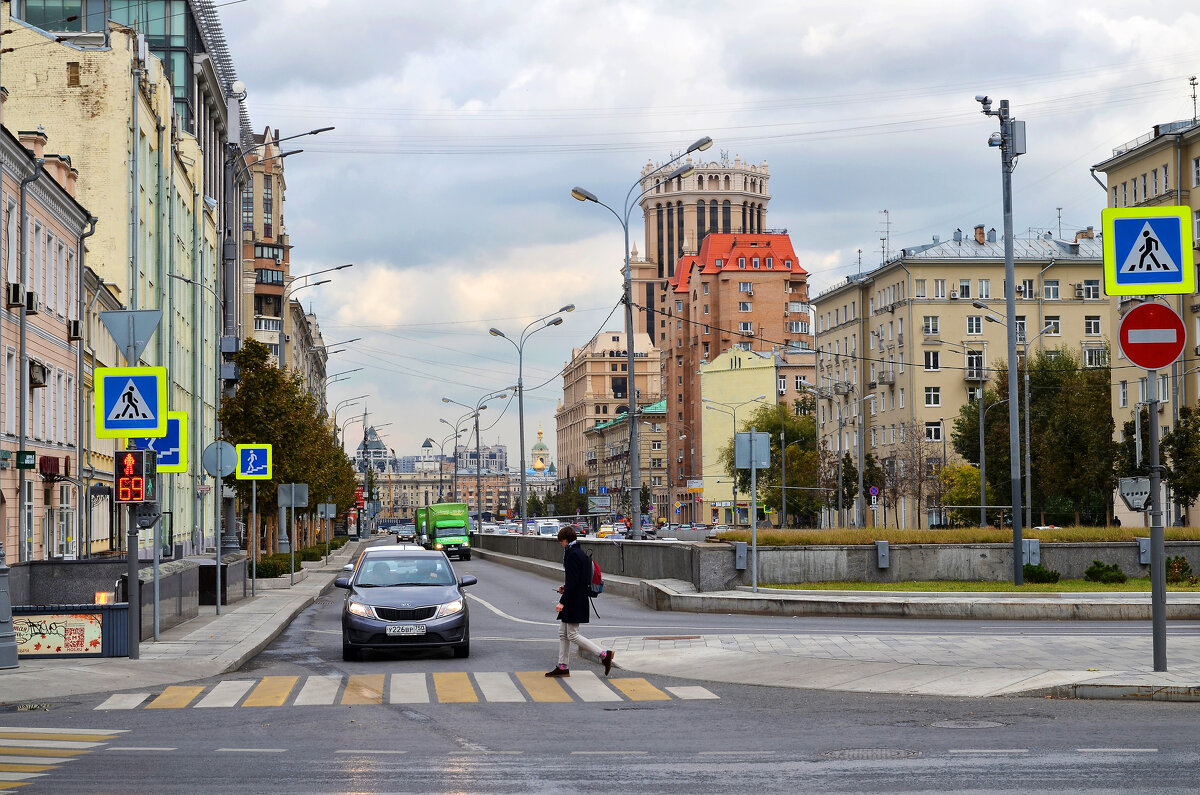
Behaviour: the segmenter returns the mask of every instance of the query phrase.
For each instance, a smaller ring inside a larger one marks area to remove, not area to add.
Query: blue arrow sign
[[[157,455],[157,469],[162,472],[187,472],[187,430],[186,426],[187,418],[186,412],[168,412],[167,423],[167,433],[164,437],[150,438],[129,438],[129,448],[154,451]]]

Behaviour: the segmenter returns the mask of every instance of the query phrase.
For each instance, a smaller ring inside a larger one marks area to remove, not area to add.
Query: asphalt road
[[[568,792],[1029,791],[1194,791],[1199,754],[1196,705],[1015,699],[977,700],[822,692],[646,677],[648,687],[670,698],[548,703],[521,696],[519,701],[490,700],[482,683],[522,682],[519,673],[545,671],[556,661],[555,581],[476,559],[455,567],[480,579],[470,592],[472,655],[464,661],[447,654],[370,654],[362,662],[342,662],[339,623],[341,591],[327,594],[241,672],[195,683],[201,695],[180,707],[97,711],[107,694],[54,704],[45,711],[8,714],[0,738],[41,727],[49,736],[84,729],[122,731],[67,763],[55,764],[21,792],[85,792]],[[847,631],[918,631],[922,622],[654,613],[631,600],[605,595],[596,602],[601,616],[585,629],[590,637],[642,634],[658,636],[714,632]],[[415,674],[429,682],[427,703],[297,705],[299,683],[281,706],[197,707],[215,689],[256,686],[265,681],[327,681]],[[469,671],[480,693],[472,703],[447,703],[440,684]],[[1004,625],[1010,632],[1119,632],[1122,624]],[[573,685],[600,681],[598,664],[573,660]],[[935,622],[940,632],[999,632],[971,622]],[[698,687],[712,697],[680,699],[671,689]],[[636,677],[615,670],[607,685]]]

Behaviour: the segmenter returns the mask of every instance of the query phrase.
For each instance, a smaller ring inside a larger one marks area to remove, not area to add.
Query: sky
[[[354,263],[298,297],[316,312],[327,343],[362,337],[329,359],[328,373],[364,368],[329,387],[329,403],[369,395],[339,412],[339,424],[363,406],[397,455],[413,455],[427,436],[439,444],[466,410],[442,402],[443,396],[472,407],[486,394],[516,384],[519,364],[514,346],[487,333],[492,326],[515,338],[530,323],[570,303],[577,309],[527,341],[524,354],[526,450],[541,426],[553,452],[562,367],[596,332],[624,328],[620,301],[624,235],[619,221],[601,206],[572,200],[569,189],[580,184],[618,210],[644,164],[669,160],[705,134],[715,141],[703,162],[727,155],[770,166],[768,228],[786,228],[815,295],[890,253],[982,224],[1002,230],[999,154],[986,143],[999,124],[981,114],[976,94],[1010,100],[1013,117],[1027,121],[1028,150],[1012,175],[1017,236],[1098,227],[1106,196],[1088,169],[1159,123],[1195,117],[1190,77],[1200,73],[1193,31],[1200,29],[1200,11],[1188,2],[828,3],[764,0],[735,5],[695,0],[418,2],[373,0],[215,0],[256,132],[270,125],[285,136],[333,124],[337,130],[291,142],[305,152],[286,160],[285,226],[291,238],[293,274]],[[481,442],[508,444],[511,461],[518,460],[518,407],[502,399],[481,413]],[[644,250],[640,210],[630,220],[630,241]],[[362,426],[349,425],[350,453]]]

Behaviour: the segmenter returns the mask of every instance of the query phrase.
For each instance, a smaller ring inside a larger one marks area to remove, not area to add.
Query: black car
[[[440,551],[402,550],[386,547],[373,547],[364,552],[353,573],[335,580],[335,586],[349,590],[342,612],[343,660],[360,660],[363,648],[384,650],[450,648],[458,659],[468,657],[470,648],[468,607],[461,589],[478,581],[473,575],[457,578],[446,555]]]

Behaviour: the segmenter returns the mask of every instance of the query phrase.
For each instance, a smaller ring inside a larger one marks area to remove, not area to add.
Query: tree
[[[1164,478],[1170,488],[1174,502],[1190,507],[1200,495],[1200,411],[1192,407],[1184,406],[1179,409],[1179,423],[1161,440],[1161,448],[1168,462]]]
[[[940,494],[940,486],[934,487],[933,481],[937,480],[942,454],[942,445],[926,438],[924,426],[914,422],[900,424],[900,435],[895,455],[896,483],[895,487],[898,494],[912,499],[916,517],[916,527],[920,529],[922,512],[930,507],[926,503],[931,492]]]
[[[545,507],[542,500],[536,492],[530,491],[527,494],[527,513],[531,516],[539,516],[545,513]]]
[[[979,468],[970,464],[949,465],[941,470],[940,477],[944,486],[944,503],[948,505],[966,506],[979,504],[980,497]],[[964,526],[979,523],[979,511],[966,508],[954,508],[949,511],[949,521],[952,526]],[[988,505],[992,505],[994,495],[989,487]]]
[[[269,517],[276,509],[276,483],[308,483],[311,504],[326,501],[347,507],[353,498],[355,483],[353,464],[335,443],[332,428],[320,414],[315,400],[305,392],[298,374],[276,368],[270,363],[268,347],[252,338],[246,340],[234,359],[240,370],[240,380],[236,393],[221,403],[222,438],[231,444],[264,443],[273,445],[273,481],[257,481],[258,516]],[[248,507],[251,495],[251,481],[236,480],[231,477],[225,483],[233,487],[241,504]],[[268,548],[276,549],[276,540],[272,537]]]

